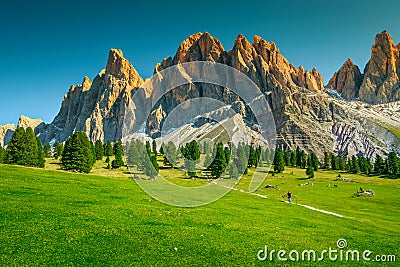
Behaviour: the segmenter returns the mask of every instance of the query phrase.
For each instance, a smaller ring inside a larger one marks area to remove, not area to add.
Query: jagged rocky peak
[[[352,60],[348,58],[338,71],[334,73],[333,77],[328,81],[327,88],[334,89],[341,94],[343,98],[348,99],[354,99],[359,97],[359,91],[362,81],[362,75],[360,71],[358,66],[354,64]]]
[[[107,61],[105,75],[106,73],[106,83],[112,82],[111,76],[118,79],[122,80],[127,81],[129,86],[133,88],[134,87],[140,87],[143,82],[143,80],[138,73],[131,63],[126,59],[125,59],[122,51],[118,49],[110,49]]]
[[[392,102],[400,100],[400,82],[399,78],[400,74],[400,52],[399,45],[395,45],[391,36],[387,31],[383,31],[376,35],[374,44],[371,49],[371,57],[364,69],[364,73],[361,77],[361,82],[358,87],[357,84],[359,75],[354,75],[354,79],[346,78],[344,71],[346,70],[351,72],[350,64],[347,61],[342,68],[342,78],[348,79],[342,84],[338,76],[339,71],[335,73],[327,87],[332,87],[340,92],[344,90],[343,97],[347,99],[353,99],[357,92],[359,99],[365,102],[373,104]],[[356,74],[357,70],[353,70],[354,74]],[[354,92],[350,90],[354,88]],[[348,90],[348,94],[346,94],[346,90]]]
[[[21,115],[18,121],[18,127],[21,127],[25,129],[29,127],[30,127],[34,130],[36,127],[42,123],[43,123],[42,119],[38,118],[33,119],[23,115]]]
[[[222,45],[219,40],[213,37],[207,32],[203,33],[199,32],[199,33],[191,35],[181,43],[174,57],[172,62],[174,65],[178,63],[196,61],[218,61],[219,58],[224,49]]]

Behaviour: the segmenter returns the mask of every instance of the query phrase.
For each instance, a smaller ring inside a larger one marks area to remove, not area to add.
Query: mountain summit
[[[334,75],[329,82],[327,86],[338,91],[344,98],[349,100],[358,98],[362,101],[373,104],[386,103],[400,100],[400,42],[396,47],[391,36],[386,30],[376,35],[374,44],[371,50],[371,57],[365,67],[363,76],[360,74],[357,66],[347,61]]]

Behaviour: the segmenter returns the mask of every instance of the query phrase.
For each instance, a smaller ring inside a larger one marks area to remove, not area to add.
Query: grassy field
[[[336,249],[336,240],[345,238],[349,246],[345,249],[371,250],[373,257],[378,254],[399,256],[400,226],[399,196],[400,190],[399,180],[345,174],[341,177],[352,178],[353,182],[333,182],[338,172],[328,171],[318,171],[315,178],[307,180],[302,169],[286,169],[284,173],[268,176],[262,187],[256,193],[268,196],[264,198],[246,193],[251,173],[243,178],[237,186],[239,190],[232,191],[220,200],[205,206],[194,208],[179,208],[160,203],[144,193],[130,177],[126,168],[119,170],[106,170],[103,162],[97,162],[92,174],[78,174],[59,171],[56,162],[49,161],[45,170],[16,166],[0,165],[0,266],[63,265],[83,266],[91,265],[146,266],[296,266],[398,266],[399,258],[396,263],[358,262],[331,262],[327,257],[321,262],[279,262],[276,257],[273,262],[257,260],[257,252],[267,245],[270,250],[314,250],[319,252],[330,247]],[[184,173],[171,170],[162,170],[167,178],[183,185],[204,184],[204,179],[185,179]],[[343,215],[343,218],[283,202],[281,197],[288,189],[296,195],[298,203]],[[360,186],[376,191],[374,197],[351,197]],[[277,186],[280,190],[264,188],[267,184]],[[309,182],[308,186],[298,186]]]

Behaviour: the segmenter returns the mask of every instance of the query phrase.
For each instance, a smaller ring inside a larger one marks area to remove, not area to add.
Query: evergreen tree
[[[25,132],[24,128],[20,127],[18,127],[13,134],[12,137],[7,146],[4,163],[12,164],[25,165],[25,156],[24,154],[26,149],[24,148],[26,147],[25,140]]]
[[[143,154],[142,158],[143,160],[143,168],[144,174],[150,177],[150,179],[152,179],[156,176],[157,176],[159,168],[158,163],[154,155],[150,155],[149,156],[147,148],[142,152]]]
[[[89,173],[94,163],[94,157],[91,143],[88,138],[85,132],[77,131],[70,136],[65,143],[62,155],[61,161],[61,165],[63,169]]]
[[[116,169],[121,167],[124,166],[123,155],[123,151],[122,142],[117,142],[114,146],[115,155],[115,159],[113,160],[111,164],[113,169]]]
[[[302,152],[299,148],[297,148],[296,153],[296,166],[302,168],[303,164],[302,163],[302,154],[303,150]]]
[[[324,152],[324,168],[327,169],[331,169],[332,165],[331,160],[332,160],[332,156],[331,153],[327,152]]]
[[[0,163],[4,163],[5,154],[5,150],[0,144]]]
[[[377,155],[375,160],[374,167],[374,172],[380,175],[384,174],[385,172],[385,164],[383,158],[379,155]]]
[[[275,151],[274,168],[274,172],[279,173],[283,171],[284,171],[284,154],[281,148],[277,147]]]
[[[224,150],[226,162],[226,163],[228,166],[230,162],[231,152],[229,148],[230,147],[225,147]]]
[[[230,162],[229,165],[229,175],[231,179],[236,178],[234,179],[238,178],[238,170],[236,164],[234,162]]]
[[[43,153],[45,158],[50,158],[52,156],[51,153],[51,147],[49,143],[46,143],[43,147]]]
[[[200,150],[198,144],[195,140],[192,140],[192,141],[188,143],[183,147],[182,146],[181,151],[182,153],[185,158],[185,163],[187,168],[187,172],[190,177],[194,177],[196,174],[195,164],[199,161],[200,157]]]
[[[311,152],[311,164],[314,169],[314,171],[318,171],[319,166],[319,162],[318,158],[314,152]]]
[[[25,150],[24,151],[24,164],[22,165],[31,166],[39,166],[38,158],[39,158],[38,152],[39,152],[38,144],[37,139],[31,127],[26,128],[25,137],[25,142],[24,146]],[[42,151],[42,146],[40,148]],[[42,156],[43,158],[43,153]]]
[[[146,141],[145,148],[146,146],[146,151],[149,157],[151,156],[151,146],[149,141]]]
[[[224,150],[222,144],[218,144],[216,148],[216,152],[215,157],[210,167],[212,177],[218,178],[224,173],[227,166],[226,161]]]
[[[352,162],[352,166],[351,171],[356,174],[360,173],[360,168],[358,160],[356,157],[356,156],[353,155],[352,157],[351,164]]]
[[[333,155],[331,155],[331,169],[334,170],[339,170],[339,161],[337,156]]]
[[[105,156],[109,156],[108,157],[113,155],[113,149],[112,145],[110,141],[107,141],[105,145]]]
[[[291,165],[290,160],[291,162],[290,153],[291,152],[287,151],[285,152],[284,153],[284,162],[285,166],[289,166]]]
[[[42,146],[42,144],[41,140],[37,137],[36,136],[37,148],[37,155],[36,166],[40,168],[44,168],[45,167],[44,150]],[[50,148],[50,145],[49,146]]]
[[[306,174],[308,177],[309,178],[314,178],[314,168],[311,163],[311,161],[309,165],[308,163],[306,170]]]
[[[162,144],[159,151],[161,155],[164,155],[164,146],[166,145]]]
[[[339,164],[339,170],[344,171],[346,170],[346,161],[344,157],[343,156],[339,156],[338,158]]]
[[[250,168],[254,166],[256,166],[257,162],[257,156],[255,151],[253,147],[250,144],[249,148],[249,152],[248,167]]]
[[[157,145],[155,140],[153,140],[152,143],[152,151],[155,157],[157,158],[158,153],[157,150]]]
[[[294,149],[292,152],[291,150],[290,157],[290,165],[294,167],[295,167],[297,162],[297,157],[296,152]]]
[[[391,174],[395,175],[399,173],[399,160],[395,152],[390,152],[387,159],[388,165],[388,173]]]
[[[307,164],[307,153],[306,155],[305,151],[302,150],[301,153],[301,168],[305,169]]]
[[[57,141],[54,146],[55,151],[54,155],[55,159],[57,159],[62,156],[63,149],[63,145],[58,141]]]
[[[97,140],[95,143],[95,150],[96,156],[96,160],[102,160],[104,155],[104,146],[101,140]]]

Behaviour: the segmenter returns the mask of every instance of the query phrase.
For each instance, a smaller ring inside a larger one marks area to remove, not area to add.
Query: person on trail
[[[288,200],[291,204],[292,202],[292,194],[289,190],[287,194]]]
[[[360,193],[364,193],[365,191],[361,186],[360,189]]]

